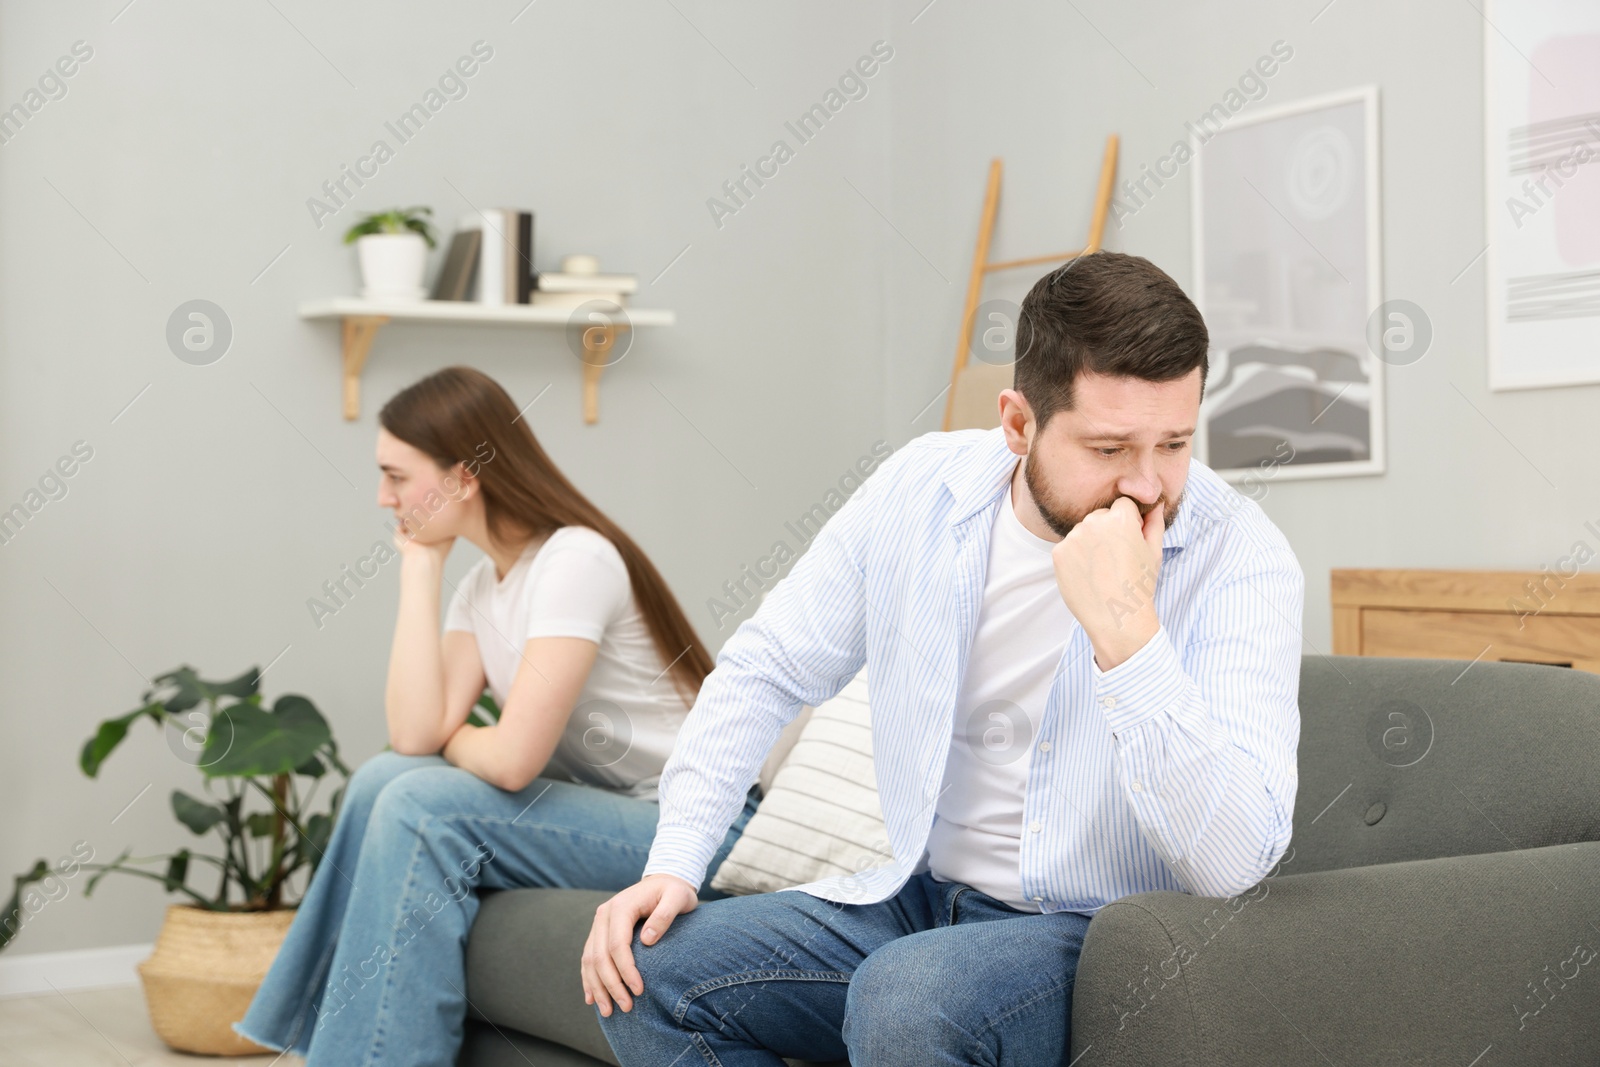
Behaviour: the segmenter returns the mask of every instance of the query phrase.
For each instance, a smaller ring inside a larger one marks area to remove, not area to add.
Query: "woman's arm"
[[[386,684],[385,709],[390,745],[398,753],[410,755],[436,754],[450,735],[446,730],[446,669],[444,647],[449,643],[460,658],[460,640],[442,642],[439,630],[440,598],[444,561],[454,540],[433,546],[413,541],[397,533],[395,541],[401,557],[400,598]],[[473,642],[472,635],[459,633],[453,636]],[[483,688],[480,679],[473,700]],[[481,680],[482,670],[480,662],[476,670]],[[471,656],[478,659],[474,642]]]
[[[538,637],[526,641],[523,655],[498,723],[484,728],[465,723],[463,714],[442,753],[445,759],[508,791],[517,792],[527,787],[545,768],[561,736],[597,656],[598,644],[590,639],[572,637]]]
[[[446,759],[509,791],[521,791],[544,771],[583,692],[606,630],[630,602],[631,589],[625,564],[615,548],[595,531],[581,528],[555,536],[541,552],[541,565],[528,590],[527,626],[522,654],[497,725],[486,727],[461,726],[453,731],[443,753]]]

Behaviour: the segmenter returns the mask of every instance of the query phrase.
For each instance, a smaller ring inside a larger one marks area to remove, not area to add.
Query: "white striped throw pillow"
[[[744,831],[710,882],[713,889],[733,895],[770,892],[880,865],[891,858],[876,787],[873,765],[866,678],[864,670],[833,698],[814,709]]]

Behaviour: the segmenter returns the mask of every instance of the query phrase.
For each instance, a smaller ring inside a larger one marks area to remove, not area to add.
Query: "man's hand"
[[[1164,503],[1159,503],[1141,520],[1136,502],[1128,496],[1118,497],[1110,507],[1090,512],[1051,550],[1055,573],[1062,599],[1089,636],[1101,671],[1108,671],[1140,650],[1160,629],[1153,602],[1165,528]]]
[[[643,992],[642,978],[634,964],[631,948],[634,927],[640,918],[648,916],[640,937],[641,944],[648,946],[657,942],[676,916],[693,910],[699,902],[695,888],[681,878],[666,873],[647,876],[600,905],[583,952],[581,969],[586,1003],[597,1005],[602,1016],[610,1017],[613,998],[623,1011],[631,1011],[633,997]]]

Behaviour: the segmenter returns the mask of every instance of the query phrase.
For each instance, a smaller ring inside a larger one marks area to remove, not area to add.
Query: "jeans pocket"
[[[956,925],[957,903],[963,894],[972,891],[971,887],[951,882],[953,889],[948,899],[946,920],[944,925],[949,926]]]

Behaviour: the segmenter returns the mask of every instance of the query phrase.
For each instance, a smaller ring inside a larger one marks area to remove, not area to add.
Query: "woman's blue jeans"
[[[540,777],[520,792],[506,792],[435,755],[411,757],[384,751],[363,764],[351,775],[325,852],[269,971],[235,1032],[269,1048],[305,1056],[309,1067],[360,1067],[388,1063],[451,1066],[458,1055],[466,1013],[465,946],[479,903],[474,890],[540,886],[620,890],[639,881],[659,817],[659,804],[584,785]],[[756,804],[754,791],[711,863],[713,872],[737,839]],[[724,896],[706,887],[700,895],[708,900]],[[529,960],[530,969],[554,962]]]

